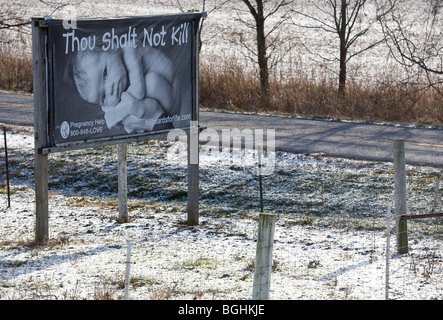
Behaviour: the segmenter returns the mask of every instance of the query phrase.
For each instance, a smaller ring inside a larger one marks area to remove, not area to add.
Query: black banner
[[[49,146],[60,146],[81,141],[121,137],[176,128],[186,128],[195,117],[196,111],[196,71],[197,65],[196,46],[198,26],[202,13],[185,13],[185,14],[112,19],[76,20],[76,28],[66,28],[62,20],[49,20],[48,37],[48,124]]]

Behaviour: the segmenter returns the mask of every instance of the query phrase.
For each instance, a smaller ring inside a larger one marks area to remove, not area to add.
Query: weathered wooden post
[[[192,91],[193,107],[190,124],[189,133],[187,137],[188,155],[188,179],[187,202],[187,223],[190,225],[199,225],[199,130],[199,68],[199,37],[196,37],[195,41],[195,45],[192,50],[193,51],[192,58],[192,75],[194,86]],[[200,28],[198,24],[192,23],[193,34],[200,32]],[[203,13],[203,18],[206,18],[206,13]]]
[[[125,287],[124,300],[128,300],[129,298],[129,291],[130,279],[130,275],[131,255],[131,249],[132,243],[127,240],[127,252],[126,263],[125,282]]]
[[[199,130],[197,121],[191,121],[190,125],[190,129],[188,137],[188,180],[187,203],[187,210],[188,216],[187,223],[190,225],[199,225]]]
[[[117,149],[118,147],[118,200],[119,216],[118,220],[120,223],[124,223],[128,222],[127,194],[128,190],[127,185],[127,143],[118,144]]]
[[[35,191],[36,213],[35,242],[39,244],[45,243],[49,238],[48,215],[48,155],[41,152],[41,148],[47,147],[47,118],[46,114],[47,106],[47,77],[46,44],[45,42],[47,29],[45,25],[46,20],[39,18],[32,18],[32,41],[33,63],[34,113],[34,121],[35,161]]]
[[[4,140],[5,156],[6,177],[7,189],[7,194],[8,204],[7,208],[10,208],[10,188],[9,169],[8,153],[7,144],[7,138],[6,127],[3,127]]]
[[[387,237],[386,248],[386,260],[385,281],[385,300],[389,300],[389,276],[390,270],[389,272],[390,252],[390,248],[391,228],[391,220],[392,216],[391,211],[391,206],[388,206],[387,213],[386,212],[387,222],[387,226],[386,233]]]
[[[393,154],[394,170],[394,183],[395,211],[397,242],[397,252],[400,254],[408,254],[408,244],[407,221],[401,217],[407,214],[407,201],[406,178],[405,159],[404,144],[404,140],[394,140],[394,150]]]
[[[436,184],[434,190],[434,196],[433,205],[431,211],[432,214],[434,214],[437,206],[439,190],[441,174],[441,172],[438,172],[436,176]]]
[[[268,213],[260,213],[259,218],[259,222],[257,242],[255,265],[252,300],[265,300],[269,299],[272,265],[272,254],[274,238],[275,225],[276,215]]]

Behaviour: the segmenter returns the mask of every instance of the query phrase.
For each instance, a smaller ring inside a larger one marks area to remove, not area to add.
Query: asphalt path
[[[310,119],[291,117],[207,111],[200,111],[200,124],[208,128],[216,129],[221,136],[221,129],[228,129],[251,129],[254,134],[254,129],[275,130],[275,150],[284,152],[297,153],[321,153],[332,157],[387,162],[392,162],[393,141],[397,139],[403,139],[405,143],[406,164],[433,167],[443,169],[443,130],[399,125],[389,125]],[[29,126],[33,126],[33,95],[23,95],[0,92],[0,123]]]
[[[27,126],[34,126],[33,95],[13,94],[0,91],[0,123],[7,124]]]

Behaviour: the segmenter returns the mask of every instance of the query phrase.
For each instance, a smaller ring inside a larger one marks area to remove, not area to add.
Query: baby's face
[[[120,101],[121,95],[127,87],[128,82],[127,73],[120,56],[114,52],[104,52],[100,54],[90,54],[86,55],[79,61],[88,79],[88,87],[87,101],[91,103],[106,107],[113,107]]]

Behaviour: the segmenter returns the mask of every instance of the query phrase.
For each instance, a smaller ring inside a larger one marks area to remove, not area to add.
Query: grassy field
[[[200,156],[200,225],[193,227],[186,225],[186,154],[180,154],[167,162],[167,155],[172,143],[155,141],[128,145],[128,205],[130,222],[118,223],[116,146],[50,155],[49,202],[50,241],[44,246],[33,246],[35,219],[32,207],[34,201],[33,180],[33,133],[10,128],[7,133],[10,147],[11,207],[6,209],[6,188],[0,189],[0,212],[2,216],[0,250],[0,299],[123,299],[126,251],[127,241],[132,241],[130,299],[251,299],[259,195],[255,164],[238,149],[217,158],[208,148],[202,148]],[[263,178],[265,211],[277,213],[271,292],[272,299],[383,299],[385,286],[386,208],[393,200],[393,172],[390,164],[329,158],[321,155],[297,155],[277,153],[275,174]],[[395,255],[395,234],[391,238],[391,268],[390,299],[441,300],[442,263],[441,246],[443,228],[438,218],[409,222],[410,255]],[[435,181],[434,170],[407,166],[408,210],[416,214],[428,212],[432,203]]]

